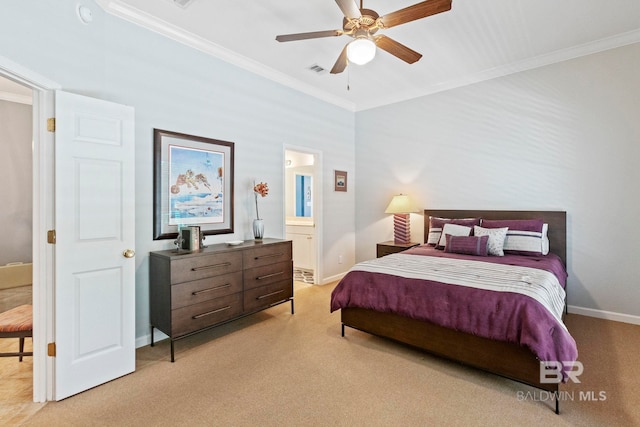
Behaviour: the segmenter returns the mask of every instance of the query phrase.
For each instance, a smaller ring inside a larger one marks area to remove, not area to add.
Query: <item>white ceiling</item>
[[[357,111],[404,100],[640,41],[640,0],[454,0],[450,11],[388,29],[378,31],[423,54],[422,60],[410,65],[379,49],[373,62],[362,66],[350,65],[344,73],[336,75],[328,74],[343,47],[351,38],[344,36],[280,43],[275,40],[276,35],[293,33],[341,29],[343,15],[334,0],[194,0],[183,9],[171,0],[95,0],[107,11],[256,73],[345,108]],[[364,0],[364,7],[383,15],[419,2],[419,0]],[[308,69],[316,64],[327,70],[319,74]]]

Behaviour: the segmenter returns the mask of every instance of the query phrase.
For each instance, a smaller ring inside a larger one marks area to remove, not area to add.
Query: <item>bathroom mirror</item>
[[[312,185],[312,176],[303,174],[295,174],[295,217],[311,217],[312,215],[313,200]]]

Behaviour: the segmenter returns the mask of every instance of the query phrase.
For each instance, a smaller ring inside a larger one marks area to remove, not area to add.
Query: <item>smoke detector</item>
[[[78,4],[76,10],[77,16],[78,18],[83,24],[88,25],[93,19],[93,15],[91,9],[83,5]]]

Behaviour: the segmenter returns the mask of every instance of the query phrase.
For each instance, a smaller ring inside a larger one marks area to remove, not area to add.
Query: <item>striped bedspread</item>
[[[353,267],[334,289],[331,298],[331,311],[349,307],[357,307],[396,314],[491,339],[515,343],[528,348],[542,361],[574,361],[578,358],[576,344],[561,319],[564,307],[566,271],[557,257],[535,259],[521,256],[495,257],[448,256],[437,250],[420,248],[360,263]]]
[[[353,267],[350,271],[364,271],[374,273],[385,273],[407,278],[420,279],[499,292],[510,292],[519,293],[534,299],[552,314],[563,328],[567,329],[562,321],[562,316],[566,294],[555,275],[547,271],[523,266],[505,265],[487,262],[445,258],[440,258],[417,255],[393,254],[384,257],[360,263]]]

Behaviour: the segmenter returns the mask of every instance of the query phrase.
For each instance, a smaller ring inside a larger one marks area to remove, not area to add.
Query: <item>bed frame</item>
[[[446,358],[526,384],[553,393],[555,400],[555,413],[559,414],[559,383],[540,383],[540,362],[530,350],[517,344],[496,341],[394,314],[359,308],[341,308],[342,336],[344,336],[346,326],[413,346],[442,357]],[[566,266],[566,211],[505,211],[483,210],[424,210],[424,241],[426,241],[429,230],[429,216],[449,218],[464,218],[479,217],[487,219],[526,219],[543,218],[549,226],[550,251],[559,255]]]

